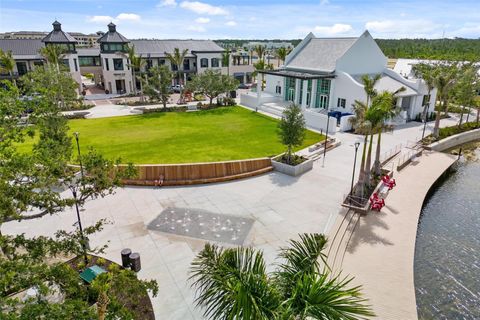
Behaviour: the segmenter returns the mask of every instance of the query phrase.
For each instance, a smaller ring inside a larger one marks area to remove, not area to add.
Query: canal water
[[[424,205],[418,226],[415,254],[415,283],[418,315],[420,320],[433,319],[443,319],[454,320],[458,319],[475,320],[480,319],[480,149],[477,143],[476,148],[471,148],[468,156],[453,167],[443,180],[438,183]]]

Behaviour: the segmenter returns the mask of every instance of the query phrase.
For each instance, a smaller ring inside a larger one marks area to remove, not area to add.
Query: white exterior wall
[[[127,63],[127,58],[123,55],[115,53],[103,53],[99,56],[101,57],[102,69],[104,81],[104,85],[105,89],[110,91],[110,93],[117,93],[116,80],[125,80],[125,90],[127,94],[131,93],[133,88],[132,73]],[[123,70],[114,70],[113,59],[123,59]],[[105,59],[108,59],[109,68],[107,69],[105,63]]]
[[[344,72],[336,72],[336,78],[331,81],[336,84],[332,88],[330,96],[330,111],[337,111],[353,113],[353,109],[352,104],[354,104],[355,100],[366,101],[366,96],[363,85],[359,83],[348,74]],[[346,99],[346,105],[345,109],[341,108],[337,108],[337,104],[338,98]]]
[[[341,58],[337,60],[336,67],[336,71],[343,71],[352,75],[381,73],[387,67],[387,59],[374,40],[368,32],[364,32],[352,46]]]
[[[197,57],[196,59],[197,69],[197,73],[203,73],[205,70],[209,69],[214,70],[218,70],[225,74],[227,73],[227,69],[226,67],[222,67],[222,54],[220,53],[197,53],[199,52],[195,53]],[[217,68],[212,68],[211,63],[211,59],[216,57],[219,61],[219,67]],[[201,62],[200,62],[202,58],[207,58],[208,60],[208,67],[206,68],[202,68],[201,66]]]
[[[72,77],[78,84],[79,91],[78,92],[79,94],[82,90],[82,84],[80,68],[78,55],[76,54],[69,54],[64,57],[64,59],[68,59],[70,74],[71,72]],[[74,58],[76,61],[76,69],[75,67],[75,63]]]
[[[284,78],[279,76],[267,74],[265,76],[266,83],[264,92],[277,96],[282,97],[284,96]],[[276,87],[278,86],[282,87],[281,88],[281,94],[277,94],[276,91]]]

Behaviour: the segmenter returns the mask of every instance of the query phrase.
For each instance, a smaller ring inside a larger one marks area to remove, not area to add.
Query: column
[[[303,80],[303,86],[302,101],[301,106],[302,110],[305,110],[307,106],[307,100],[308,84],[308,80]],[[300,81],[302,81],[301,79]]]
[[[257,107],[259,110],[262,103],[261,104],[262,88],[261,90],[262,84],[261,76],[259,73],[257,76],[257,86],[256,90],[257,94]]]
[[[300,98],[300,92],[301,80],[299,79],[295,79],[295,93],[294,102],[297,106],[299,104]]]
[[[310,106],[311,108],[315,108],[316,101],[317,97],[317,89],[318,79],[314,79],[312,82],[312,86]]]

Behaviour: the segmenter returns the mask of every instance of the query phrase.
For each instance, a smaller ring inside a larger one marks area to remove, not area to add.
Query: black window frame
[[[124,68],[123,58],[113,58],[113,63],[114,71],[122,71],[126,70]],[[120,62],[120,63],[118,66],[117,63]]]
[[[220,64],[219,62],[220,62],[218,58],[211,58],[210,63],[212,68],[217,68],[221,65]]]
[[[105,67],[106,71],[109,71],[109,65],[108,58],[105,58],[105,65],[106,69]]]
[[[200,61],[200,67],[203,68],[208,68],[208,59],[206,58],[201,58]],[[204,63],[205,61],[206,63],[206,64]]]
[[[337,101],[337,108],[341,108],[345,109],[346,107],[346,99],[344,98],[338,98]]]

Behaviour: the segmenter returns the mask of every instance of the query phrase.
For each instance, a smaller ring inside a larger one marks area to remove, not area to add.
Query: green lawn
[[[284,151],[284,147],[279,141],[277,134],[277,120],[271,118],[240,107],[228,107],[204,111],[181,113],[175,112],[146,114],[146,115],[74,120],[69,121],[71,132],[79,131],[82,151],[86,151],[87,147],[94,147],[109,158],[121,157],[123,163],[130,162],[141,164],[202,162],[245,159],[275,155]],[[319,134],[308,131],[302,148],[315,143],[324,138]]]

